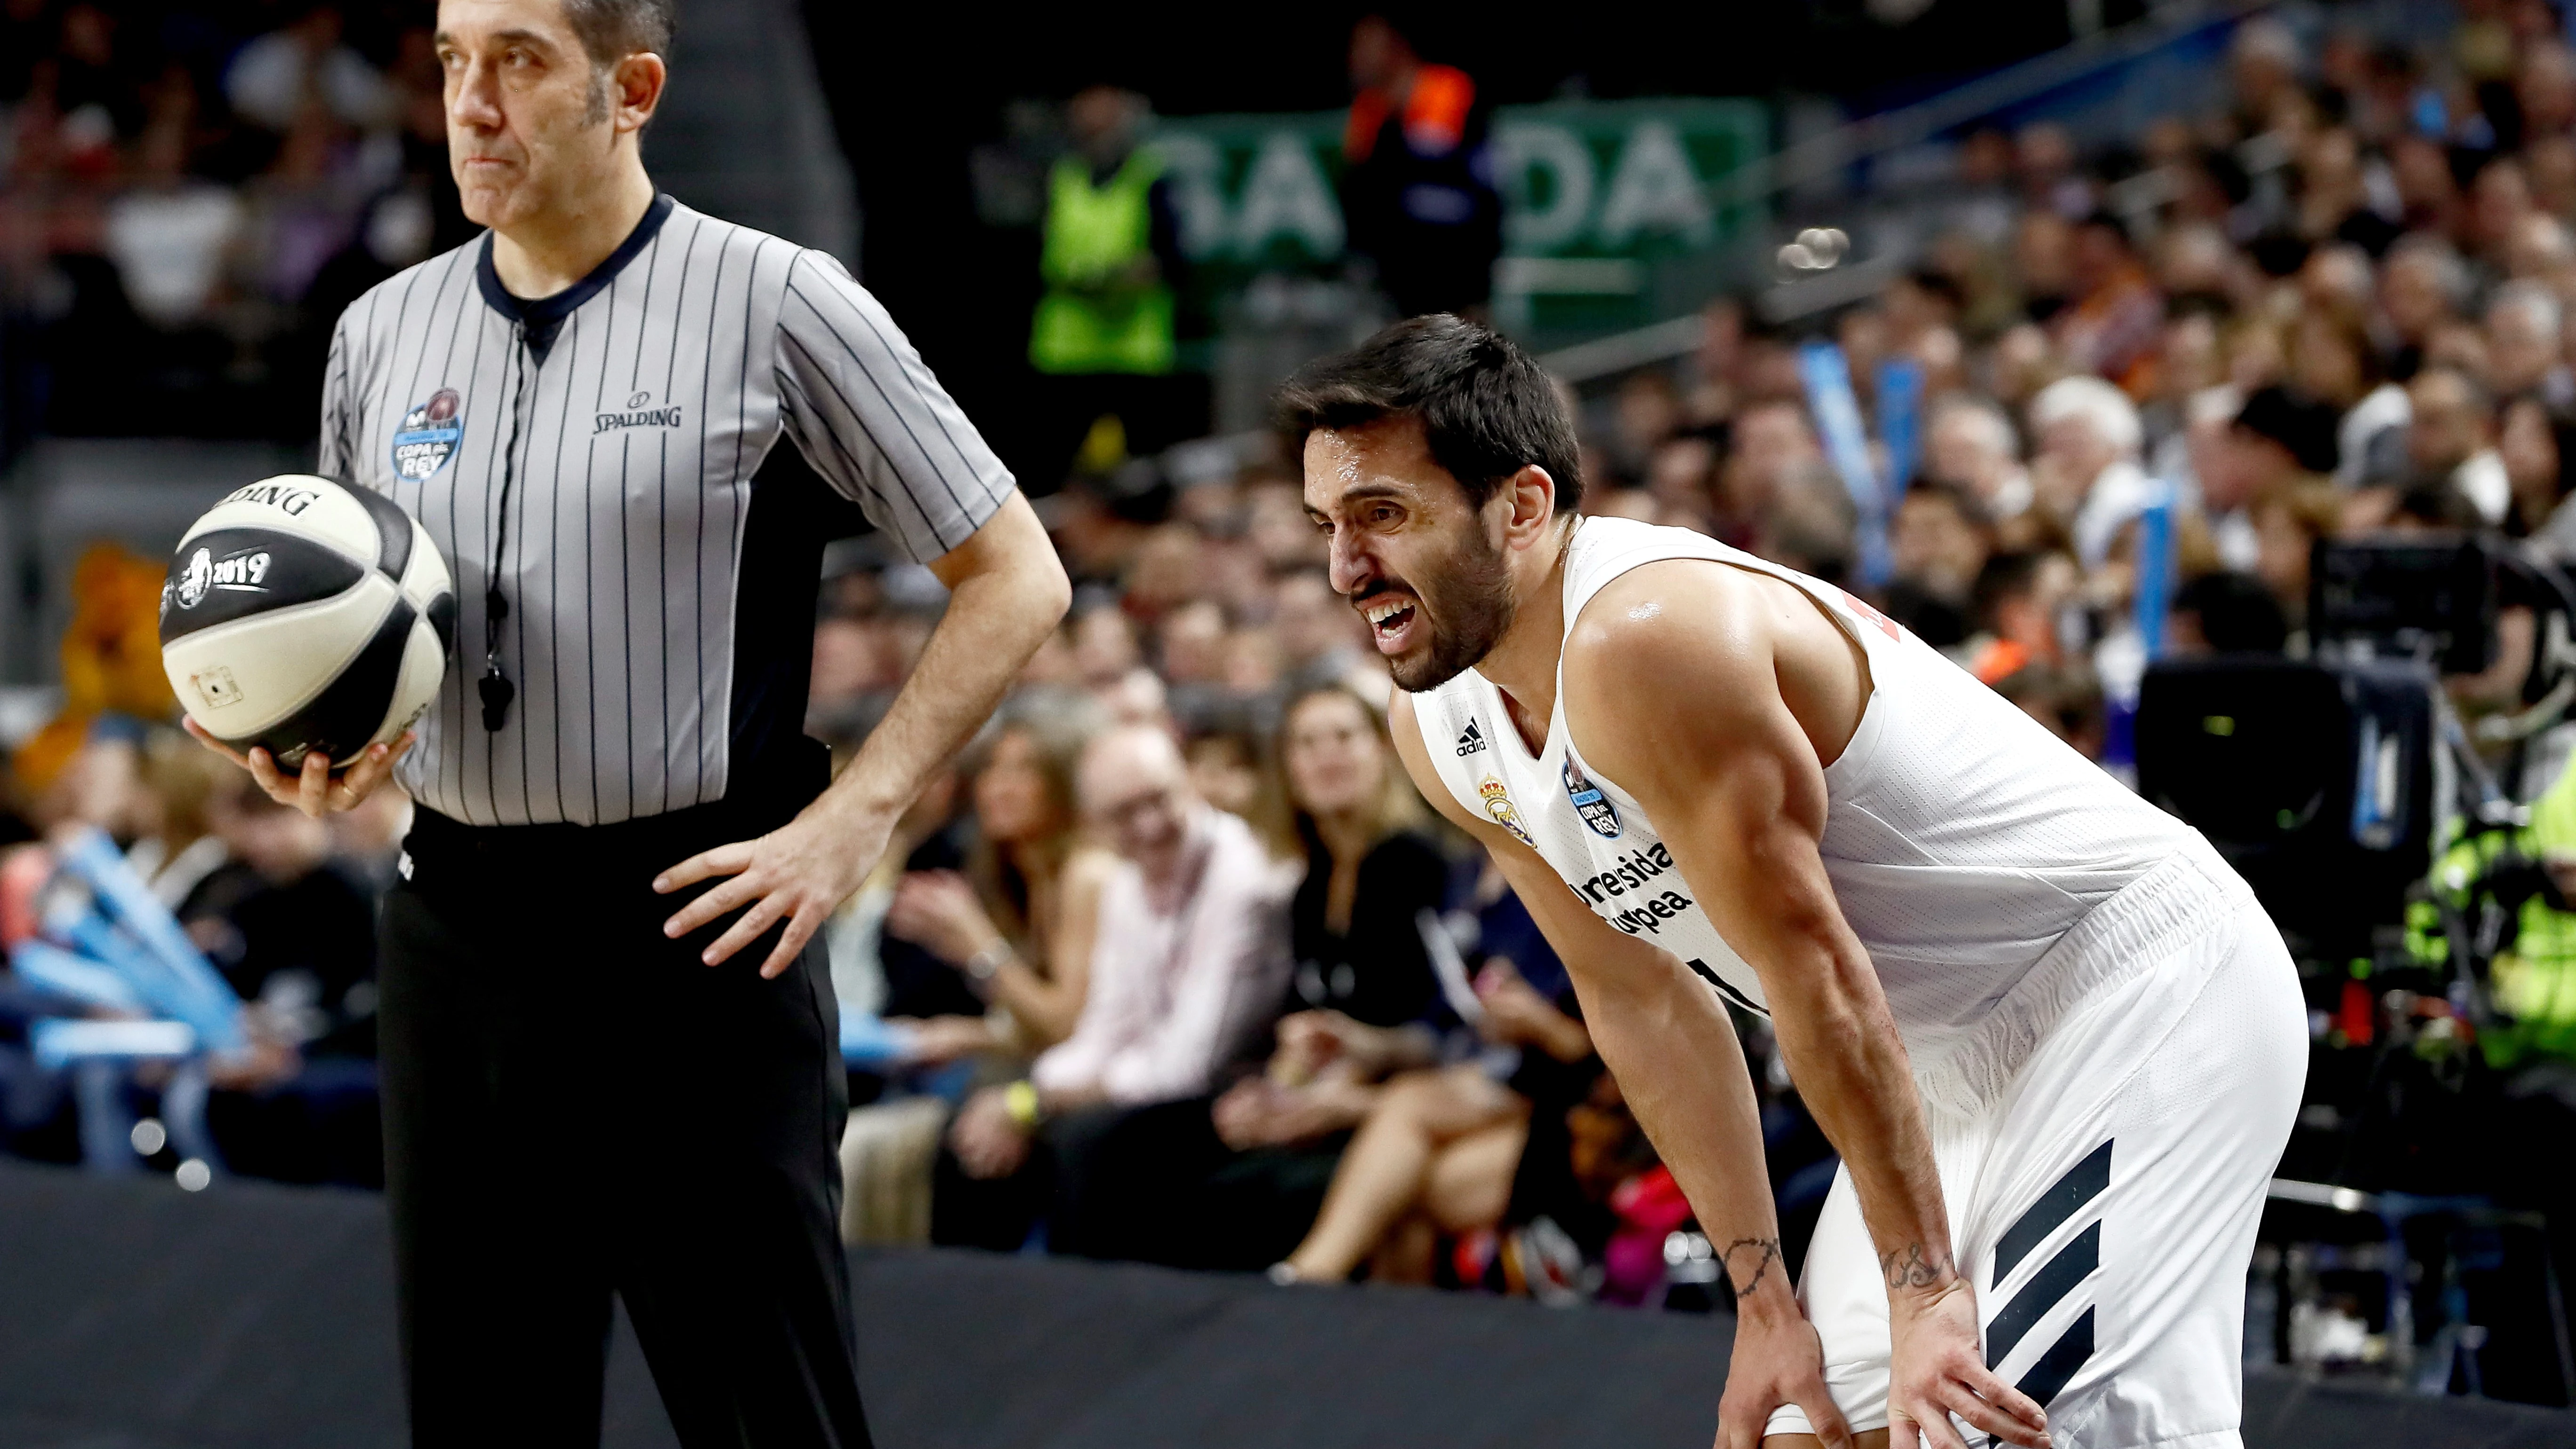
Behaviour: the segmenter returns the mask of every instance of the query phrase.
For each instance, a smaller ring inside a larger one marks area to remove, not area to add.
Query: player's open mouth
[[[1385,595],[1372,600],[1362,607],[1363,614],[1370,622],[1375,643],[1383,656],[1399,655],[1409,643],[1421,614],[1414,601],[1399,596]]]

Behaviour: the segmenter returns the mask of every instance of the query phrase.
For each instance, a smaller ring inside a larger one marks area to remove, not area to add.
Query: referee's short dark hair
[[[1578,511],[1583,491],[1579,444],[1555,384],[1528,354],[1491,329],[1446,313],[1408,319],[1385,328],[1356,349],[1309,362],[1282,385],[1276,397],[1277,420],[1301,452],[1307,436],[1317,430],[1337,431],[1400,415],[1422,421],[1431,457],[1463,487],[1472,506],[1480,507],[1522,466],[1537,465],[1551,476],[1558,513]]]
[[[562,0],[566,20],[595,68],[607,69],[630,55],[648,52],[667,58],[676,22],[676,0]]]

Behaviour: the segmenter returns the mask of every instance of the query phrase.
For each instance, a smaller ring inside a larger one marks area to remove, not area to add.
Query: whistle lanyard
[[[510,512],[528,366],[526,352],[528,341],[525,322],[514,323],[512,357],[517,374],[511,390],[510,428],[502,457],[502,472],[495,537],[484,602],[486,659],[478,684],[484,729],[495,734],[503,727],[516,689],[501,666],[498,650],[501,628],[509,613],[509,603],[500,586],[509,538]]]

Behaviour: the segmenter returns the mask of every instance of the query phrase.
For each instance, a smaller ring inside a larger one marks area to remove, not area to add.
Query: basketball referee
[[[439,698],[399,749],[376,746],[335,780],[320,756],[283,778],[263,752],[244,760],[272,795],[313,812],[348,808],[390,774],[418,801],[404,872],[383,913],[381,1034],[388,1173],[415,1444],[596,1444],[611,1292],[623,1297],[681,1441],[689,1445],[864,1445],[834,1155],[846,1110],[836,1011],[816,929],[875,863],[916,787],[975,729],[1067,606],[1067,580],[1009,475],[875,300],[828,256],[696,213],[653,191],[638,146],[665,84],[671,0],[443,0],[437,13],[451,159],[467,215],[490,232],[375,287],[340,318],[325,379],[319,470],[385,492],[423,521],[452,564],[462,605],[455,660]],[[760,470],[782,443],[953,590],[949,610],[892,710],[836,781],[821,746],[802,736],[821,546],[812,494]]]

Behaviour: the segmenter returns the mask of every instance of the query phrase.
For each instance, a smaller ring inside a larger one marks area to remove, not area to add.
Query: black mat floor
[[[1729,1345],[1728,1320],[1597,1310],[1557,1312],[1522,1303],[1416,1291],[1277,1289],[1258,1281],[1145,1268],[935,1251],[897,1251],[856,1256],[863,1378],[879,1443],[892,1449],[1412,1449],[1423,1447],[1706,1449]],[[0,1446],[21,1449],[364,1449],[403,1443],[382,1205],[373,1196],[229,1183],[189,1196],[159,1177],[116,1181],[0,1165]],[[2576,1443],[2576,1416],[2481,1402],[2417,1400],[2263,1374],[2249,1381],[2245,1442],[2260,1449],[2563,1449]],[[611,1360],[604,1446],[667,1449],[674,1442],[624,1324]]]

